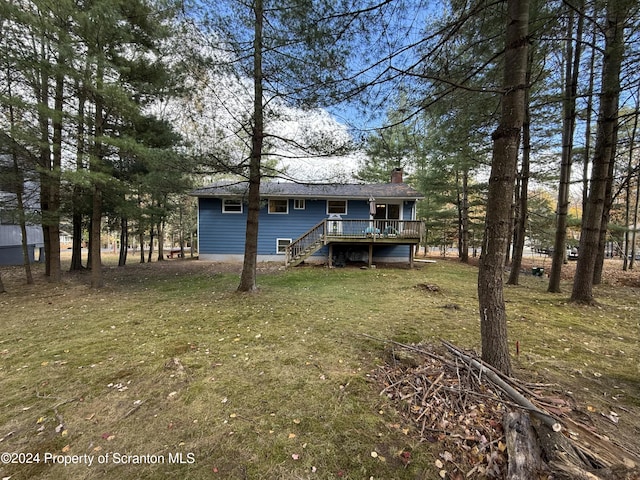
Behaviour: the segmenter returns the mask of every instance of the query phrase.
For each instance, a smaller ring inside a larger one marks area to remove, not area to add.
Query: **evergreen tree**
[[[486,223],[478,277],[478,293],[481,325],[482,353],[483,360],[506,374],[510,374],[511,370],[507,336],[507,325],[503,291],[503,269],[508,238],[510,231],[510,217],[517,163],[517,159],[521,130],[524,119],[527,48],[526,38],[528,34],[529,6],[528,1],[508,0],[507,5],[505,42],[505,56],[501,122],[498,128],[493,134],[494,147],[488,193]]]
[[[560,292],[561,267],[565,260],[566,235],[569,203],[569,191],[571,179],[571,170],[573,158],[574,135],[577,115],[576,110],[576,99],[578,91],[578,79],[582,47],[582,36],[584,21],[583,10],[584,4],[575,6],[575,12],[572,10],[568,12],[567,29],[567,36],[564,61],[565,71],[564,75],[563,108],[562,157],[558,192],[556,236],[554,244],[553,261],[548,289],[549,292]]]
[[[247,211],[244,262],[238,290],[248,292],[257,289],[256,280],[258,219],[260,207],[260,184],[265,176],[277,176],[280,172],[264,168],[276,155],[276,147],[290,149],[297,155],[322,154],[335,150],[336,146],[325,141],[311,145],[274,128],[285,107],[309,108],[329,103],[346,68],[344,45],[349,36],[350,24],[354,16],[339,3],[319,1],[315,2],[257,0],[250,5],[230,0],[210,7],[207,14],[213,33],[213,48],[222,47],[227,52],[214,57],[215,71],[225,79],[240,80],[230,84],[244,86],[248,94],[236,100],[239,108],[229,111],[237,145],[245,145],[239,152],[221,151],[214,155],[217,170],[242,176],[248,181]]]
[[[624,47],[625,39],[624,28],[633,3],[628,0],[618,1],[608,0],[606,10],[605,47],[603,62],[598,124],[589,193],[582,223],[579,254],[571,297],[572,301],[582,303],[593,303],[593,288],[598,252],[603,250],[604,246],[600,246],[600,237],[603,226],[603,218],[607,218],[605,207],[607,202],[615,159],[620,91],[620,74],[624,56]]]
[[[417,156],[421,155],[422,146],[420,144],[424,137],[424,133],[420,132],[416,121],[407,121],[405,117],[407,110],[407,95],[402,91],[396,100],[396,104],[393,108],[388,110],[385,124],[373,134],[369,135],[365,149],[366,159],[361,162],[359,170],[356,175],[357,179],[370,183],[384,183],[389,182],[392,171],[397,168],[407,171],[414,170]]]
[[[40,177],[42,221],[46,245],[47,273],[54,282],[60,278],[59,241],[59,228],[63,204],[62,175],[74,185],[74,207],[81,205],[82,195],[91,192],[92,242],[92,284],[97,287],[102,283],[100,265],[100,231],[103,212],[102,192],[112,182],[113,164],[122,146],[122,128],[149,105],[149,101],[161,93],[166,94],[169,77],[159,47],[170,32],[167,21],[172,13],[171,5],[138,1],[115,2],[102,0],[81,5],[65,0],[53,3],[34,0],[27,2],[4,2],[2,6],[4,25],[1,47],[7,67],[2,73],[12,76],[21,95],[12,99],[2,98],[3,105],[14,105],[20,120],[17,124],[27,126],[21,132],[11,131],[16,140],[38,158]],[[81,212],[74,213],[74,266],[79,268],[79,239],[81,232]],[[76,158],[77,173],[72,176],[66,172],[65,159]],[[74,155],[71,145],[77,147]]]

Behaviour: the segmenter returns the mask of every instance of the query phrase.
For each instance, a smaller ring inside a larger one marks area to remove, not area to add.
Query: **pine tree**
[[[351,21],[355,14],[343,10],[340,3],[320,1],[308,2],[293,0],[286,2],[257,0],[250,5],[231,0],[211,6],[208,14],[215,41],[211,48],[224,47],[226,53],[213,59],[219,77],[226,79],[248,79],[234,84],[246,85],[247,95],[237,102],[239,107],[229,111],[237,141],[235,145],[245,146],[237,152],[221,151],[215,155],[215,170],[241,176],[248,182],[247,216],[243,267],[238,291],[248,292],[256,290],[257,241],[260,200],[259,190],[263,178],[284,174],[268,167],[270,160],[277,158],[276,149],[292,149],[292,157],[333,151],[336,146],[322,138],[317,142],[306,143],[275,130],[278,118],[287,107],[310,108],[331,103],[347,68],[345,44],[348,40]]]
[[[603,60],[600,101],[596,139],[589,193],[583,218],[578,259],[571,297],[572,301],[582,303],[593,303],[593,286],[600,241],[600,236],[607,198],[607,189],[609,188],[614,165],[617,134],[620,88],[620,73],[624,55],[624,26],[632,4],[630,0],[617,1],[609,0],[606,7],[605,48]]]
[[[527,57],[527,42],[529,11],[529,1],[508,0],[507,5],[505,44],[505,57],[501,123],[493,135],[494,147],[489,186],[485,232],[478,276],[478,293],[481,323],[482,359],[507,375],[511,370],[507,336],[507,325],[503,289],[503,269],[505,261],[505,253],[510,232],[510,216],[516,172],[518,149],[522,125],[524,118],[524,106]]]

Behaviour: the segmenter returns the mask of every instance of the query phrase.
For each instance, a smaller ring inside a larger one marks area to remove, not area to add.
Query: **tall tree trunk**
[[[49,249],[50,269],[50,280],[58,283],[61,279],[60,232],[61,183],[62,157],[62,138],[63,118],[64,96],[64,76],[60,71],[61,66],[66,62],[64,56],[60,56],[59,61],[58,70],[55,76],[56,82],[54,96],[54,108],[52,124],[53,129],[52,146],[52,161],[50,195],[50,207],[51,213],[50,218],[49,231],[50,251]]]
[[[636,248],[636,244],[638,228],[638,224],[640,209],[640,169],[638,169],[638,173],[636,179],[635,197],[634,206],[634,211],[632,224],[633,228],[631,236],[631,245],[630,254],[629,269],[632,270],[634,269],[635,259],[637,250]]]
[[[574,22],[574,11],[570,10],[567,31],[567,36],[565,58],[565,80],[563,100],[563,121],[561,167],[557,203],[556,226],[552,264],[549,280],[548,292],[560,293],[561,269],[566,260],[566,240],[567,232],[571,176],[574,132],[576,120],[576,100],[581,51],[581,41],[584,16],[578,12],[578,22],[576,30],[575,47],[575,53],[573,36]],[[581,12],[582,6],[575,7]]]
[[[164,261],[163,254],[164,256],[164,220],[160,220],[157,225],[158,237],[158,258],[157,256],[158,261]]]
[[[140,252],[140,262],[138,263],[145,263],[145,257],[144,238],[144,233],[141,229],[139,234]]]
[[[620,73],[624,52],[624,25],[630,0],[608,0],[606,9],[607,15],[605,32],[605,47],[602,70],[602,88],[598,118],[595,150],[590,185],[590,190],[582,225],[579,254],[571,297],[572,301],[582,303],[593,303],[593,293],[594,275],[599,248],[600,234],[604,212],[611,164],[614,160],[615,145],[618,120],[618,107],[620,88]]]
[[[128,239],[129,235],[128,228],[128,220],[126,217],[122,217],[120,227],[120,244],[119,255],[118,266],[125,266],[127,258],[128,250]]]
[[[83,216],[78,207],[74,205],[72,215],[72,254],[71,258],[70,271],[79,271],[83,270],[82,259],[83,229]],[[74,204],[76,199],[80,202],[80,195],[79,191],[81,187],[75,185],[73,191]]]
[[[458,256],[461,260],[462,257],[463,243],[463,238],[464,232],[462,222],[462,189],[461,185],[460,172],[456,167],[455,172],[456,203],[457,215],[457,242]]]
[[[585,144],[583,156],[583,165],[582,180],[583,184],[582,193],[582,214],[584,217],[589,191],[589,171],[591,152],[591,130],[593,106],[595,71],[595,60],[597,35],[598,27],[594,21],[592,27],[593,28],[591,46],[591,51],[589,71],[589,82],[586,94],[587,103],[585,108],[586,112],[585,125]]]
[[[49,174],[51,170],[51,154],[49,134],[49,118],[47,114],[49,107],[49,80],[50,78],[48,68],[44,65],[46,57],[45,51],[46,45],[42,41],[40,56],[43,66],[41,66],[35,92],[39,104],[38,113],[38,122],[40,137],[39,156],[40,178],[40,203],[44,245],[45,261],[45,275],[50,279],[51,271],[51,244],[49,224],[50,224],[51,208],[50,202],[51,200],[51,186]]]
[[[19,222],[21,233],[21,240],[23,263],[25,271],[26,283],[30,285],[34,283],[31,267],[31,262],[28,249],[28,243],[26,223],[26,217],[24,207],[23,193],[24,187],[18,164],[18,160],[15,151],[14,153],[14,171],[16,179],[21,184],[16,184],[16,198]]]
[[[153,225],[154,225],[153,219],[152,218],[149,236],[150,240],[149,249],[147,259],[147,263],[151,263],[152,259],[153,251],[153,244],[155,236],[154,235],[154,229]]]
[[[524,120],[528,40],[529,0],[508,0],[505,42],[505,61],[503,83],[504,92],[501,107],[501,121],[499,127],[493,134],[493,154],[489,185],[486,220],[482,252],[479,265],[478,282],[478,290],[483,360],[506,374],[511,374],[511,365],[508,347],[506,314],[503,290],[503,272],[506,253],[510,232],[510,217],[517,167],[517,162],[521,128]]]
[[[80,185],[75,184],[73,188],[72,199],[72,254],[70,267],[70,271],[79,271],[83,269],[82,260],[82,239],[83,231],[82,227],[83,221],[82,206],[84,190]],[[76,171],[81,173],[84,169],[85,131],[85,114],[86,92],[84,86],[81,82],[77,82],[76,86],[78,106],[76,133]]]
[[[62,168],[62,122],[64,103],[64,76],[60,71],[66,60],[62,55],[59,60],[58,71],[56,74],[56,86],[54,96],[52,151],[51,188],[50,192],[51,196],[51,200],[50,204],[52,217],[49,227],[49,240],[51,243],[51,248],[49,253],[51,262],[51,269],[50,276],[52,281],[59,282],[62,274],[62,268],[60,264],[60,188]]]
[[[509,275],[509,279],[506,284],[513,285],[518,285],[520,281],[520,271],[522,268],[522,258],[524,254],[524,243],[527,233],[527,222],[529,219],[529,173],[531,162],[531,135],[529,119],[528,99],[525,116],[525,121],[522,130],[522,167],[520,173],[520,192],[518,196],[518,203],[515,228],[513,239],[513,253]]]
[[[530,129],[529,88],[527,87],[525,94],[525,113],[522,132],[523,134],[523,147],[522,162],[520,176],[520,188],[518,198],[516,221],[514,232],[513,251],[511,269],[507,283],[511,285],[518,285],[520,272],[522,264],[526,234],[526,228],[528,221],[528,188],[530,172],[530,154],[531,150]],[[532,55],[529,55],[527,74],[527,85],[529,85],[532,60]]]
[[[142,201],[140,191],[138,191],[137,202],[139,215],[138,222],[138,238],[140,246],[140,259],[139,263],[145,263],[144,233],[145,235],[144,229],[142,209]]]
[[[636,100],[636,112],[634,118],[634,122],[630,136],[628,157],[627,170],[627,177],[625,191],[625,215],[624,250],[623,271],[629,270],[629,258],[631,234],[629,227],[631,224],[631,217],[633,180],[634,174],[633,163],[635,151],[635,142],[638,126],[638,121],[640,113],[640,88]],[[638,191],[640,185],[636,185],[636,191]]]
[[[253,57],[254,105],[253,118],[252,141],[249,176],[248,208],[245,239],[245,246],[243,266],[238,292],[250,292],[256,289],[258,229],[260,202],[261,163],[264,132],[262,50],[263,46],[263,31],[264,11],[263,0],[256,0],[253,4],[255,19],[255,25],[253,49]]]
[[[469,232],[470,228],[469,223],[469,189],[468,182],[469,172],[467,168],[464,168],[462,172],[462,184],[461,201],[462,205],[461,210],[461,250],[460,261],[463,263],[469,263]]]
[[[636,251],[636,243],[638,228],[638,219],[640,211],[640,167],[637,171],[635,186],[635,196],[633,204],[634,204],[632,219],[630,223],[633,227],[631,234],[630,243],[631,241],[630,251],[629,270],[633,270],[635,262]],[[634,127],[634,133],[632,141],[632,146],[635,139],[636,131],[636,127],[638,120],[639,113],[636,112]],[[640,90],[638,93],[638,100],[640,103]],[[631,179],[629,181],[631,184]]]
[[[608,173],[605,191],[605,198],[599,234],[598,247],[594,269],[593,278],[593,284],[598,285],[602,283],[602,279],[604,268],[605,252],[608,229],[611,211],[613,204],[613,181],[615,166],[615,161],[617,141],[617,129],[616,127],[614,142],[609,165]],[[615,254],[612,246],[611,253],[611,258]]]
[[[34,282],[31,267],[31,263],[28,248],[28,242],[26,224],[26,218],[24,206],[24,179],[21,171],[19,157],[15,140],[15,115],[13,106],[10,102],[9,107],[9,116],[11,136],[11,150],[13,162],[13,168],[16,196],[18,216],[21,233],[21,241],[24,270],[27,284],[33,284]],[[9,98],[12,98],[11,74],[7,74],[8,81],[7,88]]]
[[[91,244],[90,253],[91,283],[91,288],[101,288],[104,284],[102,275],[101,252],[101,240],[102,200],[102,187],[96,182],[93,189],[92,214],[91,219],[90,240]]]
[[[183,259],[185,259],[185,248],[184,228],[183,222],[184,220],[184,203],[181,201],[179,209],[179,223],[180,227],[179,234],[180,256]],[[193,248],[192,250],[191,258],[193,255]]]
[[[91,234],[92,230],[92,223],[93,221],[91,216],[89,216],[88,223],[88,227],[87,254],[87,263],[86,268],[91,271],[92,251],[92,238]]]
[[[101,173],[103,169],[103,152],[102,137],[104,133],[104,118],[102,94],[104,70],[100,57],[97,64],[96,83],[95,106],[94,133],[93,154],[90,164],[91,172],[95,174],[93,178],[93,189],[91,223],[90,237],[91,247],[90,253],[91,285],[92,288],[101,288],[104,283],[102,274],[101,251],[101,227],[103,202],[102,181],[97,174]]]

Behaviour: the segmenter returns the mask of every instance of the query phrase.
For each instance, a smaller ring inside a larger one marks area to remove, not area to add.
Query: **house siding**
[[[244,243],[246,224],[246,205],[242,214],[234,213],[222,214],[222,199],[201,198],[199,201],[199,252],[202,254],[238,254],[242,255],[244,252]]]
[[[222,213],[222,200],[218,198],[199,198],[198,207],[199,254],[202,259],[219,261],[230,260],[236,261],[241,259],[244,253],[247,212],[247,205],[245,204],[242,213]],[[326,199],[305,199],[305,209],[301,210],[294,209],[294,199],[288,199],[288,214],[268,214],[268,201],[265,197],[259,216],[258,261],[284,261],[285,255],[277,253],[277,239],[287,238],[295,240],[328,216]],[[374,247],[374,258],[380,261],[392,261],[396,259],[406,259],[409,254],[409,247],[405,245]],[[341,216],[345,219],[360,219],[369,217],[369,202],[362,200],[347,200],[347,213]],[[404,201],[402,211],[402,219],[413,219],[413,202]],[[325,246],[313,255],[313,261],[323,261],[328,256],[328,247]]]
[[[244,254],[247,211],[246,204],[242,213],[222,213],[222,200],[214,198],[199,198],[199,249],[201,254],[220,255],[226,254],[235,255],[240,255]],[[327,216],[326,211],[326,200],[306,200],[304,210],[297,210],[293,208],[294,200],[289,198],[289,214],[269,214],[266,204],[260,211],[259,220],[258,255],[277,255],[277,238],[290,238],[294,240],[309,230]],[[347,214],[342,218],[364,218],[368,216],[368,203],[361,201],[347,201]],[[327,255],[326,248],[317,253]],[[285,258],[281,253],[279,257]]]

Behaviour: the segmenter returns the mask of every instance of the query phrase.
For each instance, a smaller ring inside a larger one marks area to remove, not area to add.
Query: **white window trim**
[[[273,215],[285,215],[289,213],[289,199],[275,198],[269,198],[268,201],[267,210],[268,214]],[[271,205],[271,201],[286,201],[286,212],[272,212],[270,207]]]
[[[222,199],[222,213],[227,214],[242,214],[243,212],[243,203],[241,200],[237,199]],[[226,202],[230,201],[228,202],[234,202],[233,206],[235,206],[239,205],[235,202],[239,202],[240,209],[239,211],[235,210],[227,210],[226,207]]]
[[[326,203],[326,214],[329,215],[333,214],[342,215],[347,215],[348,209],[348,201],[346,200],[327,200]],[[329,203],[331,202],[344,202],[344,212],[337,213],[329,212]]]
[[[283,241],[288,241],[290,245],[292,243],[292,239],[290,238],[276,238],[276,254],[281,255],[285,255],[286,253],[286,246],[285,249],[282,251],[280,251],[280,242]]]
[[[294,210],[305,210],[306,208],[306,200],[304,199],[294,199]]]

